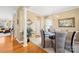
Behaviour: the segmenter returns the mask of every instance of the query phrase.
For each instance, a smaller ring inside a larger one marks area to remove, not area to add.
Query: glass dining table
[[[45,37],[47,37],[51,39],[55,39],[55,32],[45,32]]]

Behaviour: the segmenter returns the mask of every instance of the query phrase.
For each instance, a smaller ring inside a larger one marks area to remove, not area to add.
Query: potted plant
[[[29,26],[27,29],[27,42],[31,41],[30,40],[30,38],[32,34],[32,30]]]

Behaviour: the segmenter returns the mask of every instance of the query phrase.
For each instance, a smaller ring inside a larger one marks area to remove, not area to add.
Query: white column
[[[24,38],[23,43],[23,47],[26,47],[27,45],[27,8],[26,7],[22,8],[24,9]]]

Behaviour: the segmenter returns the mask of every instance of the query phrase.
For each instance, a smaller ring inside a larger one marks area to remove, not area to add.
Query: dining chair
[[[74,53],[79,53],[79,31],[76,31],[76,37],[75,35],[76,39],[74,41],[73,49]]]
[[[74,32],[68,32],[65,44],[65,49],[73,53],[74,51],[73,46],[74,48],[74,40],[76,39],[75,35],[76,37],[76,31],[72,31]]]
[[[64,45],[65,47],[65,42],[67,34],[67,32],[56,32],[56,38],[55,43],[55,47],[56,51],[55,49],[56,53],[64,53],[65,52]]]
[[[52,47],[51,40],[51,39],[45,37],[45,33],[43,29],[39,32],[41,32],[41,46],[44,48],[48,48]]]
[[[43,29],[41,29],[40,33],[41,31],[41,44],[44,49],[45,47],[45,38]]]

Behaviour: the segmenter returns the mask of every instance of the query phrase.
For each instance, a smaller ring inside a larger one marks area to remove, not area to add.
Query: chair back
[[[74,40],[73,47],[73,51],[74,53],[78,53],[79,51],[79,31],[76,31],[76,34]]]
[[[44,30],[43,29],[39,32],[41,32],[41,44],[44,49],[45,46],[45,39]]]
[[[67,32],[56,32],[56,52],[59,53],[64,53],[66,51],[64,49],[66,36],[67,36]]]
[[[71,42],[71,47],[73,44],[75,39],[76,33],[76,31],[74,31],[72,35]]]
[[[72,31],[74,32],[68,32],[66,41],[65,48],[73,53],[74,52],[73,47],[74,47],[73,44],[74,46],[74,41],[76,38],[76,31]],[[69,34],[70,34],[70,35],[69,36]]]
[[[71,42],[71,51],[73,54],[74,50],[74,41],[76,38],[76,34],[77,34],[75,30],[72,35]]]
[[[76,35],[76,40],[75,41],[79,42],[79,32],[77,32]]]

